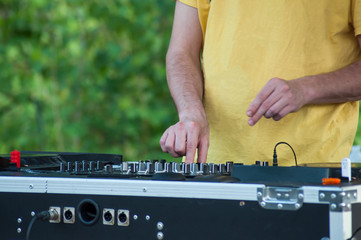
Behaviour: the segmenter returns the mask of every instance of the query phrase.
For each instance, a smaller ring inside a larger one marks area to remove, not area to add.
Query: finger
[[[280,112],[288,103],[284,100],[283,100],[281,95],[279,95],[279,97],[273,105],[268,109],[264,115],[264,117],[269,118],[271,118],[280,113]]]
[[[281,97],[282,96],[280,96],[276,94],[271,94],[262,104],[257,111],[248,121],[249,125],[252,126],[256,124],[259,120]]]
[[[254,116],[254,115],[265,100],[273,93],[274,89],[274,87],[271,81],[269,81],[261,90],[254,99],[249,106],[248,110],[247,111],[247,116],[250,117]]]
[[[170,129],[168,133],[167,140],[166,138],[165,146],[166,152],[170,153],[173,157],[180,157],[176,152],[175,154],[174,147],[175,138],[175,134],[173,130],[174,129]]]
[[[168,128],[163,134],[161,138],[160,139],[160,145],[163,152],[167,152],[165,147],[165,143],[168,135]]]
[[[292,112],[292,108],[288,105],[286,105],[280,112],[273,117],[274,120],[277,121],[281,120],[284,117],[288,114]]]
[[[176,131],[175,144],[174,149],[175,153],[176,153],[181,156],[184,156],[186,151],[186,132],[182,123],[179,123],[177,126]]]
[[[186,157],[185,161],[186,163],[190,163],[194,162],[194,158],[195,156],[196,150],[198,143],[199,129],[197,128],[193,128],[187,132],[187,136],[186,153]]]
[[[208,136],[201,139],[201,140],[198,145],[198,158],[197,162],[201,163],[205,163],[207,159],[207,155],[209,147],[209,140]]]

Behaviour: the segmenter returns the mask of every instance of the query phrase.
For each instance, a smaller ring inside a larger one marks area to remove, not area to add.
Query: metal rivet
[[[286,198],[289,198],[290,196],[287,192],[285,195]]]
[[[278,209],[282,209],[283,208],[283,204],[278,204],[277,207]]]
[[[142,188],[143,192],[147,192],[147,188],[145,187]]]
[[[305,196],[301,193],[299,193],[298,196],[299,199],[303,199],[304,197]],[[322,194],[321,192],[320,196],[321,198],[321,194]]]
[[[148,215],[147,214],[145,218],[148,222],[150,220],[150,216]]]
[[[346,193],[345,192],[341,192],[340,195],[342,197],[346,196]]]
[[[240,201],[240,204],[238,205],[242,206],[240,207],[245,206],[245,202],[244,201]]]
[[[340,203],[339,206],[341,208],[345,208],[346,207],[346,203]]]
[[[298,203],[296,203],[295,206],[296,209],[300,208],[300,204]]]
[[[161,222],[158,222],[157,224],[157,228],[158,230],[162,230],[164,226],[165,225]]]
[[[355,191],[353,195],[355,199],[356,197],[357,199],[357,193]]]
[[[265,207],[266,206],[266,202],[263,201],[259,204],[263,207]]]
[[[257,195],[258,197],[262,197],[263,193],[262,195],[262,192],[258,192]]]
[[[29,189],[33,189],[34,187],[33,183],[32,185],[31,183],[29,186]]]
[[[136,216],[135,214],[133,217],[134,220],[137,220],[138,218],[137,214]]]
[[[17,228],[17,233],[19,233],[19,235],[22,231],[22,229],[21,228]]]
[[[33,211],[31,212],[31,216],[35,216],[36,213]]]
[[[335,199],[336,198],[336,194],[334,193],[331,194],[331,199]]]
[[[17,221],[19,224],[22,223],[22,219],[20,218],[18,218]]]
[[[325,198],[325,194],[324,193],[320,193],[320,198],[323,199]]]
[[[281,193],[277,193],[277,198],[281,198],[282,194],[281,196]]]
[[[158,232],[157,235],[157,239],[161,240],[162,238],[163,240],[164,234],[162,232]]]
[[[332,203],[330,207],[331,207],[332,210],[335,210],[337,207],[338,206],[334,203]]]

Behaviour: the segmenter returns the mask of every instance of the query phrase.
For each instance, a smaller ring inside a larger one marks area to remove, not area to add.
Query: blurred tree
[[[58,0],[54,1],[40,0],[0,0],[0,76],[2,87],[0,94],[0,134],[1,138],[0,151],[5,154],[16,148],[22,150],[39,150],[123,153],[128,160],[155,158],[171,158],[166,154],[162,154],[159,145],[159,139],[165,128],[176,121],[177,115],[166,85],[164,60],[171,30],[174,2],[159,0],[152,1],[134,0]]]

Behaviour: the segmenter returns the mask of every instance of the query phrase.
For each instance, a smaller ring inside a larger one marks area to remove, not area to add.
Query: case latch
[[[258,202],[262,207],[266,209],[281,210],[290,210],[294,211],[300,209],[302,206],[304,197],[303,190],[299,188],[283,187],[272,187],[267,187],[257,189],[257,196]]]

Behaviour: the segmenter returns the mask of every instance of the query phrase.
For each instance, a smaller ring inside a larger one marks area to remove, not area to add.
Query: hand
[[[168,152],[174,157],[179,157],[186,156],[185,162],[188,163],[194,162],[195,152],[198,147],[198,162],[206,162],[208,149],[209,145],[209,128],[207,120],[187,120],[180,121],[174,125],[171,126],[165,131],[160,140],[160,144],[163,152]]]
[[[247,111],[247,115],[249,118],[248,122],[251,127],[256,124],[263,115],[266,118],[272,118],[276,121],[280,120],[289,113],[298,111],[301,107],[305,105],[305,94],[303,90],[302,83],[299,79],[290,81],[286,81],[278,78],[274,78],[269,80],[250,105]]]

